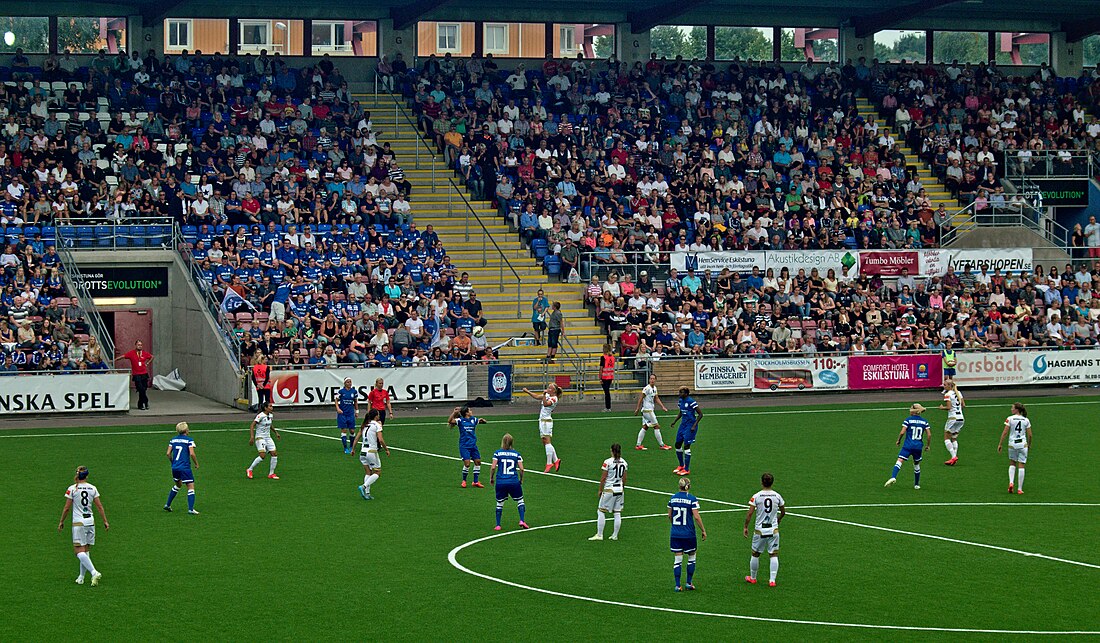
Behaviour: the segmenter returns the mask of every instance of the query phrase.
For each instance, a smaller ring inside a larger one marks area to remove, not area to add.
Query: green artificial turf
[[[470,545],[457,554],[457,563],[481,574],[548,591],[649,607],[789,620],[942,628],[1100,631],[1100,480],[1091,457],[1098,447],[1097,397],[1035,399],[1029,407],[1035,433],[1024,496],[1007,495],[1007,457],[995,449],[1011,400],[975,400],[968,405],[957,467],[945,467],[941,428],[946,413],[931,408],[926,414],[936,429],[917,492],[908,463],[893,488],[883,488],[898,450],[894,445],[906,404],[879,404],[719,409],[707,405],[692,460],[693,493],[700,498],[709,537],[698,551],[697,592],[674,594],[665,502],[676,489],[675,453],[657,450],[650,435],[645,453],[632,450],[640,421],[624,410],[580,416],[560,407],[554,432],[563,476],[541,475],[545,459],[533,414],[491,418],[478,429],[486,489],[461,489],[456,434],[440,418],[393,421],[383,434],[394,449],[368,503],[355,490],[363,478],[357,456],[344,455],[333,423],[277,418],[280,481],[266,480],[266,463],[252,481],[243,475],[255,452],[248,444],[248,414],[235,424],[192,424],[201,466],[195,470],[199,516],[187,515],[184,494],[171,515],[160,510],[171,483],[164,452],[172,426],[23,430],[0,434],[0,453],[6,526],[0,533],[0,638],[48,640],[78,635],[90,640],[179,639],[631,640],[858,639],[922,640],[960,636],[945,632],[895,631],[745,620],[596,603],[519,588],[461,572],[447,561],[452,548],[492,534],[494,503],[487,465],[505,430],[512,433],[528,468],[524,492],[531,531],[517,532],[515,504],[505,504],[505,535]],[[783,523],[779,587],[745,585],[750,543],[742,537],[743,508],[765,470],[772,472],[792,514]],[[56,532],[65,489],[77,464],[89,466],[111,520],[110,532],[99,526],[92,558],[104,576],[100,587],[78,586],[69,530]],[[625,519],[619,542],[592,542],[600,466],[612,441],[622,442],[629,469],[624,516],[656,516]],[[674,439],[670,415],[661,414],[666,442]],[[903,506],[822,507],[816,505],[884,503]],[[985,633],[967,637],[1002,641],[1006,635]],[[1096,503],[1091,506],[1058,506],[1050,503]],[[1088,563],[1090,567],[1025,554]]]

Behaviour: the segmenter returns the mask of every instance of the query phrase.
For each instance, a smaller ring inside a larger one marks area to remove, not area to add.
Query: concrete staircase
[[[956,214],[962,207],[958,200],[954,197],[943,183],[933,173],[930,168],[906,142],[898,138],[898,147],[904,153],[907,166],[917,168],[917,173],[934,209],[938,209],[941,204],[945,205],[947,211],[954,214],[950,222],[951,228],[958,228],[960,233],[968,230],[975,224],[968,220],[969,214]],[[859,115],[868,121],[875,121],[881,130],[891,131],[885,120],[872,103],[865,98],[857,98],[857,108]]]
[[[489,343],[495,345],[525,334],[532,335],[531,302],[540,288],[551,302],[560,301],[566,321],[566,335],[572,346],[562,346],[556,364],[546,365],[541,360],[546,354],[545,346],[506,346],[500,349],[501,358],[514,364],[515,388],[540,388],[557,377],[568,376],[571,382],[570,391],[578,390],[581,379],[586,390],[600,390],[596,366],[605,338],[583,303],[584,284],[567,284],[547,276],[517,235],[511,232],[490,201],[473,201],[460,183],[450,184],[454,174],[434,152],[434,148],[420,143],[413,113],[402,104],[395,109],[395,101],[389,95],[352,94],[370,114],[380,142],[390,142],[412,188],[413,217],[420,231],[432,224],[457,269],[468,272],[478,298],[483,303]],[[467,198],[482,223],[468,215],[463,195]],[[485,236],[487,230],[496,246]],[[419,146],[419,168],[416,160]]]

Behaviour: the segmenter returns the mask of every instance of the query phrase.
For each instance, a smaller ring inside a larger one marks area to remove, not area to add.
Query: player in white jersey
[[[1008,494],[1013,493],[1014,487],[1017,494],[1023,494],[1024,477],[1028,454],[1032,441],[1032,428],[1025,406],[1018,402],[1012,405],[1012,415],[1006,419],[1004,428],[998,444],[998,454],[1002,451],[1004,441],[1007,435],[1009,444],[1008,456],[1010,460]]]
[[[258,454],[250,466],[246,469],[246,474],[249,479],[253,479],[253,469],[262,463],[267,454],[271,455],[268,479],[276,480],[281,479],[275,474],[278,458],[275,442],[270,435],[273,430],[276,439],[281,439],[279,432],[273,428],[273,405],[268,401],[263,406],[260,412],[254,419],[250,426],[250,437],[249,444],[256,447]]]
[[[617,540],[621,525],[621,514],[624,502],[623,494],[626,480],[627,462],[621,458],[621,446],[618,442],[610,446],[612,457],[604,461],[602,465],[602,473],[599,485],[599,501],[597,519],[597,533],[588,540],[599,541],[604,539],[604,531],[608,512],[613,514],[613,532],[609,540]]]
[[[957,441],[958,435],[964,424],[964,415],[965,401],[954,380],[949,380],[944,383],[944,401],[938,408],[948,411],[944,434],[944,443],[950,457],[944,464],[953,467],[957,462],[958,445]]]
[[[381,464],[379,454],[380,449],[385,451],[386,455],[391,455],[382,435],[383,431],[380,411],[371,408],[353,439],[353,443],[361,441],[360,460],[364,470],[364,483],[357,488],[365,500],[374,500],[370,492],[372,485],[379,479],[381,471]]]
[[[554,384],[549,384],[541,394],[534,393],[524,387],[523,392],[532,398],[540,401],[539,426],[540,437],[546,452],[547,463],[543,473],[549,473],[552,468],[556,471],[560,470],[561,462],[552,443],[553,431],[553,422],[552,413],[556,408],[562,389]]]
[[[65,517],[71,510],[72,522],[72,532],[74,551],[81,567],[75,582],[83,585],[86,569],[91,575],[91,586],[97,586],[102,576],[92,563],[89,552],[95,541],[95,526],[92,505],[99,510],[105,530],[109,530],[109,523],[97,488],[87,481],[89,470],[84,465],[77,468],[74,484],[70,485],[65,494],[65,503],[58,526],[58,532],[64,531]]]
[[[656,376],[651,374],[648,384],[639,395],[634,415],[637,416],[640,412],[642,416],[642,427],[637,436],[636,450],[647,450],[642,444],[647,430],[652,428],[659,444],[659,449],[668,450],[672,447],[664,443],[660,430],[660,426],[655,413],[655,405],[659,406],[665,413],[669,412],[659,397],[656,382]]]
[[[756,585],[760,554],[767,550],[770,558],[770,575],[769,586],[775,587],[779,564],[779,525],[785,514],[785,504],[781,495],[772,489],[774,478],[769,472],[761,475],[762,490],[751,496],[742,532],[747,539],[749,535],[749,525],[755,515],[755,526],[752,538],[752,552],[750,560],[750,575],[745,577],[745,581]]]

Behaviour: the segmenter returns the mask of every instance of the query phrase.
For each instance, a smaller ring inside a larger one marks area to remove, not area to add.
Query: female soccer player
[[[766,550],[769,554],[770,562],[769,586],[775,587],[779,564],[779,525],[785,514],[785,503],[781,495],[772,489],[775,477],[770,473],[764,473],[761,477],[762,490],[751,497],[743,528],[743,536],[749,538],[749,525],[755,515],[755,527],[752,540],[752,552],[750,560],[750,575],[745,577],[745,581],[756,585],[760,554]]]
[[[691,484],[689,478],[683,477],[678,482],[679,492],[673,495],[668,502],[670,529],[670,548],[674,556],[675,591],[682,591],[681,580],[681,568],[684,555],[688,556],[686,585],[682,587],[688,591],[696,589],[692,582],[696,564],[697,543],[695,527],[696,522],[700,530],[702,539],[706,541],[706,531],[701,518],[698,499],[689,493]]]
[[[1002,446],[1006,436],[1009,436],[1009,450],[1008,454],[1010,460],[1008,493],[1013,493],[1015,483],[1016,493],[1022,496],[1025,470],[1029,449],[1032,442],[1032,430],[1031,423],[1027,416],[1027,410],[1022,403],[1017,402],[1012,405],[1012,415],[1006,419],[1004,429],[998,443],[998,453],[1002,452]]]
[[[378,450],[383,449],[389,457],[390,452],[382,436],[383,428],[380,418],[380,412],[372,408],[367,414],[360,428],[353,439],[353,443],[361,440],[360,461],[364,468],[364,482],[357,488],[364,500],[374,500],[373,496],[370,494],[371,486],[379,479],[381,471],[381,464]]]
[[[392,419],[393,415],[391,398],[382,378],[377,378],[374,386],[368,394],[368,399],[371,409],[378,411],[378,420],[379,424],[384,424],[388,419]]]
[[[269,402],[263,406],[260,412],[254,419],[250,426],[250,437],[249,444],[256,447],[258,455],[247,469],[246,474],[249,479],[253,479],[253,469],[263,461],[269,452],[271,457],[268,478],[275,480],[281,479],[275,474],[278,458],[275,442],[271,437],[271,431],[275,432],[275,439],[281,439],[281,435],[273,426],[273,405]]]
[[[187,489],[188,513],[196,516],[200,513],[194,509],[195,499],[194,477],[190,467],[193,461],[195,468],[199,467],[195,453],[195,442],[189,435],[189,425],[185,422],[181,422],[176,425],[177,436],[170,440],[166,454],[171,465],[174,484],[169,493],[164,509],[167,513],[172,511],[171,506],[182,485],[186,485]]]
[[[523,392],[532,398],[540,401],[541,405],[539,417],[539,429],[541,440],[545,447],[547,463],[543,473],[549,473],[552,468],[556,471],[560,470],[561,462],[552,443],[553,431],[553,421],[552,414],[556,407],[563,389],[554,384],[549,384],[541,395],[532,392],[524,387]]]
[[[610,448],[612,457],[605,460],[602,465],[602,473],[599,485],[599,501],[597,519],[597,533],[588,540],[595,541],[602,541],[608,512],[613,514],[613,532],[609,540],[617,540],[621,525],[621,513],[624,502],[623,496],[627,469],[627,463],[621,456],[621,447],[620,443],[613,443]]]
[[[493,531],[500,531],[504,500],[509,497],[516,501],[519,518],[519,527],[528,530],[529,526],[525,521],[525,506],[522,490],[522,482],[524,471],[523,460],[520,454],[513,449],[513,437],[507,433],[502,437],[501,448],[494,452],[490,472],[490,484],[495,485],[496,497],[496,508],[495,512],[496,524]]]
[[[74,580],[78,584],[84,584],[86,569],[91,575],[91,586],[97,586],[102,576],[92,563],[89,552],[95,541],[95,528],[92,504],[99,510],[105,530],[109,530],[109,523],[97,488],[87,481],[89,470],[84,466],[78,466],[73,484],[69,486],[65,494],[66,501],[58,525],[59,533],[64,529],[66,513],[72,512],[72,530],[74,551],[80,566],[79,576]]]
[[[679,423],[675,445],[679,466],[673,470],[674,474],[684,476],[690,473],[691,446],[695,441],[697,432],[703,413],[697,402],[690,395],[690,391],[688,387],[679,388],[678,414],[670,426],[675,427]]]
[[[657,439],[661,450],[668,450],[672,447],[663,442],[659,423],[655,414],[655,405],[659,406],[666,414],[668,410],[660,399],[656,385],[657,379],[655,375],[650,375],[649,384],[640,391],[634,415],[638,415],[641,411],[642,421],[642,427],[638,434],[635,450],[646,450],[643,441],[647,430],[652,428]]]
[[[334,402],[337,414],[337,427],[340,431],[341,439],[345,454],[350,454],[354,442],[351,438],[356,430],[356,419],[359,410],[358,401],[359,395],[358,390],[353,385],[351,377],[344,379],[343,386],[338,392]]]
[[[950,457],[944,464],[953,467],[958,461],[957,455],[958,451],[957,437],[964,424],[964,415],[965,401],[954,380],[944,381],[944,402],[938,408],[948,411],[948,418],[945,426],[944,437],[944,442]]]
[[[886,482],[884,486],[890,486],[894,484],[903,464],[912,456],[915,483],[913,489],[920,490],[920,464],[924,452],[930,448],[930,424],[920,415],[927,409],[918,403],[914,403],[910,409],[910,415],[903,422],[896,444],[901,446],[891,477]],[[903,437],[905,441],[902,446]]]
[[[459,453],[463,463],[461,487],[466,488],[469,471],[472,462],[474,469],[473,487],[484,488],[479,481],[481,462],[480,453],[477,446],[476,431],[477,424],[488,423],[484,418],[474,417],[471,409],[467,406],[454,409],[447,423],[452,427],[457,427],[459,431]]]

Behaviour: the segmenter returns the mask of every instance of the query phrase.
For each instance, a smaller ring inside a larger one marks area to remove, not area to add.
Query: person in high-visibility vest
[[[615,367],[615,358],[610,345],[605,344],[603,348],[603,354],[600,359],[600,380],[604,393],[605,412],[611,412],[611,395],[610,391],[612,383],[614,379]]]
[[[957,359],[956,354],[953,348],[947,347],[942,352],[943,380],[945,382],[953,380],[956,374],[956,369]]]
[[[265,405],[272,402],[272,394],[270,378],[270,368],[267,363],[266,356],[262,353],[258,353],[256,361],[251,368],[251,376],[257,392],[258,402],[258,408],[263,409]]]

